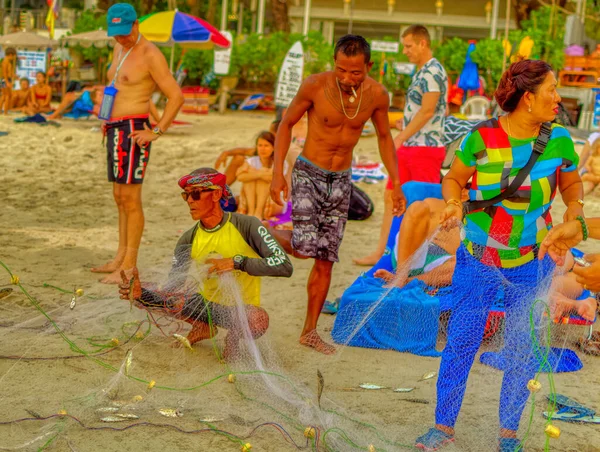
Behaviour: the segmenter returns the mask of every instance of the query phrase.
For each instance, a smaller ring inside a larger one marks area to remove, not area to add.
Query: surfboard
[[[298,91],[303,79],[304,56],[302,43],[297,40],[286,54],[279,73],[276,92],[275,101],[276,106],[287,108]]]

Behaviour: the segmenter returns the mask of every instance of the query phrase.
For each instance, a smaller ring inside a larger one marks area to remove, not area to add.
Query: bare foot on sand
[[[322,340],[315,329],[304,335],[300,337],[299,342],[303,345],[310,347],[326,355],[331,355],[336,353],[336,348]]]
[[[382,256],[378,253],[373,253],[373,254],[360,258],[353,258],[352,260],[355,265],[364,266],[374,266],[379,260]]]
[[[98,273],[114,273],[114,272],[119,270],[122,263],[122,259],[119,259],[115,258],[114,260],[107,263],[101,266],[91,268],[91,272]]]
[[[133,268],[125,270],[119,268],[105,277],[98,281],[104,284],[120,284],[122,281],[121,271],[124,271],[127,279],[130,279],[133,275]]]

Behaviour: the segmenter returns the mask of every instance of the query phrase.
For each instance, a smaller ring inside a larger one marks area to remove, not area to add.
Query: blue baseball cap
[[[129,35],[133,25],[137,19],[137,15],[133,6],[127,3],[117,3],[110,7],[107,14],[107,33],[109,37],[120,35]]]

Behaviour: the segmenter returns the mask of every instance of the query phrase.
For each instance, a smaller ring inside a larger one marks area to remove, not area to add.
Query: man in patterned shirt
[[[446,116],[448,78],[444,69],[437,59],[433,58],[430,35],[423,25],[412,25],[402,33],[403,53],[407,56],[410,62],[415,64],[417,69],[407,92],[404,112],[403,129],[394,139],[398,159],[400,183],[415,181],[439,183],[441,167],[445,156],[443,140],[444,121]],[[391,207],[391,191],[393,187],[389,179],[385,193],[385,207],[382,227],[377,250],[369,256],[354,260],[355,264],[373,266],[383,254],[392,220]]]

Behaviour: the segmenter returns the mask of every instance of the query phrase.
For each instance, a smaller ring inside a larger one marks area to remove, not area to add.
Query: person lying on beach
[[[283,212],[284,208],[273,203],[270,199],[270,186],[273,176],[273,159],[275,136],[270,132],[265,131],[260,133],[256,141],[256,150],[258,155],[246,158],[245,163],[237,170],[236,175],[237,179],[242,183],[242,188],[238,212],[254,216],[260,220],[274,216]],[[287,173],[287,162],[286,164],[285,173]]]
[[[584,195],[586,195],[592,192],[600,182],[600,138],[597,138],[591,146],[589,155],[583,167],[585,170],[581,177],[583,183]]]
[[[120,298],[137,302],[137,306],[143,309],[156,309],[188,323],[193,327],[187,336],[190,345],[215,335],[218,326],[229,330],[225,340],[224,359],[235,357],[243,331],[237,309],[244,309],[250,333],[254,339],[264,335],[269,325],[268,313],[260,306],[260,286],[262,276],[290,277],[293,271],[291,261],[278,243],[268,232],[261,222],[254,217],[222,211],[220,201],[231,197],[225,175],[210,168],[200,168],[179,179],[178,185],[184,190],[181,194],[188,205],[192,218],[198,222],[181,236],[176,246],[171,270],[166,284],[159,291],[141,284],[137,268],[133,268],[133,277],[129,281],[121,271],[122,283],[119,287]],[[223,290],[224,279],[219,276],[229,273],[239,287],[243,308],[226,297],[232,290]],[[200,271],[196,274],[191,288],[186,283],[188,271],[193,262],[199,270],[207,267],[207,276]]]
[[[459,228],[455,228],[448,231],[439,228],[441,216],[447,204],[443,200],[436,198],[426,198],[425,200],[412,203],[406,211],[397,237],[392,260],[395,273],[382,269],[375,271],[374,276],[384,280],[394,287],[403,287],[413,279],[421,280],[430,287],[443,287],[451,285],[455,264],[455,255],[461,241]],[[550,306],[553,318],[556,322],[570,314],[576,314],[590,321],[594,321],[597,302],[592,296],[579,300],[584,290],[584,286],[576,281],[576,276],[572,271],[575,264],[571,253],[567,253],[564,267],[557,267],[550,293]],[[462,201],[468,200],[468,188],[462,192]],[[421,246],[428,241],[427,247]]]
[[[49,113],[52,109],[50,104],[52,96],[52,88],[47,83],[46,72],[39,71],[36,75],[36,84],[31,89],[30,95],[25,112],[29,117],[39,113]]]
[[[10,110],[15,110],[21,112],[25,112],[30,95],[31,90],[30,85],[29,79],[24,77],[19,80],[19,90],[17,90],[12,93]]]
[[[52,120],[61,119],[64,114],[70,112],[77,101],[81,100],[86,104],[86,108],[90,108],[90,112],[96,115],[98,114],[102,100],[104,86],[100,85],[97,85],[78,91],[67,92],[58,106],[55,110],[47,119]],[[89,98],[83,96],[88,93]]]

